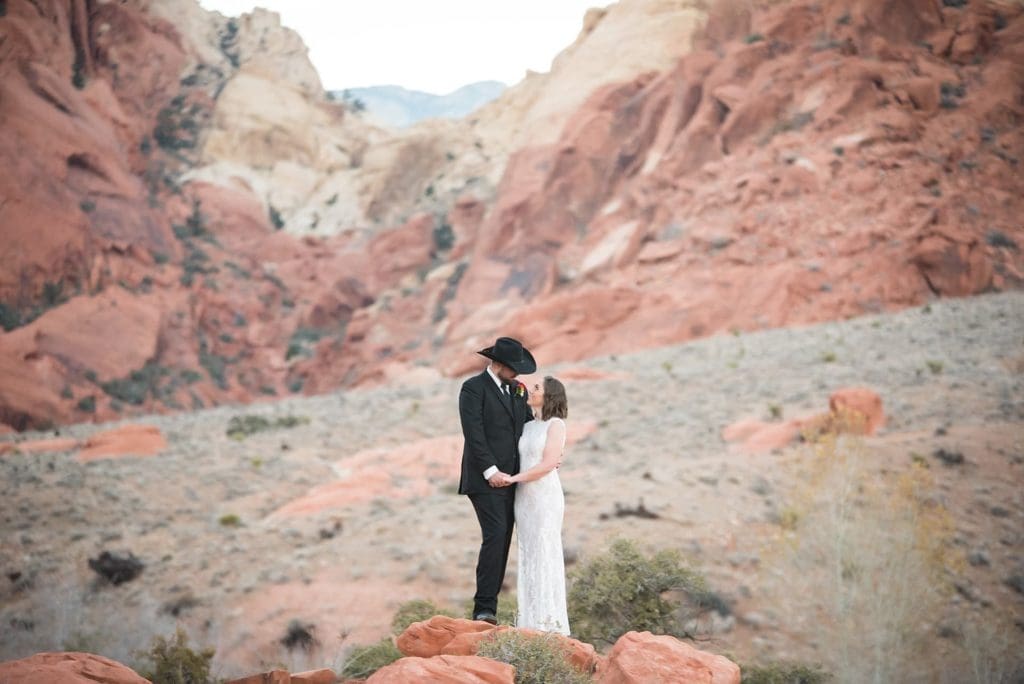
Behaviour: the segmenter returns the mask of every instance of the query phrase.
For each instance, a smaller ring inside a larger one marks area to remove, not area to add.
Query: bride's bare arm
[[[548,428],[543,455],[540,463],[526,471],[512,476],[510,482],[515,483],[528,482],[536,480],[546,475],[556,468],[560,466],[565,441],[566,427],[562,420],[553,420]]]

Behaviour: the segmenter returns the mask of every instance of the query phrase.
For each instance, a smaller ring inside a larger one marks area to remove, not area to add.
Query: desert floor
[[[160,427],[170,444],[159,456],[79,462],[73,452],[0,455],[0,582],[0,659],[12,659],[43,650],[91,650],[132,664],[155,634],[169,635],[180,622],[196,643],[216,647],[215,672],[225,677],[279,664],[292,669],[341,665],[347,648],[386,636],[397,605],[421,597],[461,611],[471,596],[479,531],[468,500],[455,494],[461,445],[456,404],[460,381],[451,379],[131,420]],[[731,609],[704,622],[702,647],[746,661],[787,658],[829,662],[835,655],[820,634],[821,613],[799,609],[810,598],[829,599],[815,572],[798,570],[789,553],[800,537],[789,525],[813,485],[810,447],[798,442],[770,452],[750,453],[722,438],[723,429],[744,418],[776,421],[823,413],[833,390],[854,386],[870,387],[883,399],[887,424],[856,447],[858,461],[878,483],[893,482],[918,462],[935,486],[931,497],[951,514],[949,558],[939,610],[915,626],[940,662],[961,663],[960,626],[981,621],[1009,646],[1024,646],[1024,295],[1013,293],[934,302],[926,307],[821,325],[717,336],[678,346],[545,368],[540,373],[564,377],[570,398],[570,445],[560,472],[566,495],[564,542],[570,569],[618,537],[635,539],[648,549],[678,548]],[[132,552],[147,565],[139,578],[118,586],[101,584],[86,562],[104,550]],[[302,424],[232,440],[226,433],[232,416],[299,417]],[[321,646],[310,652],[288,651],[279,641],[295,620],[311,627]],[[110,426],[84,424],[60,428],[61,436],[83,437]],[[7,441],[45,438],[53,432],[3,437]],[[951,464],[937,456],[940,449],[964,458]],[[627,515],[641,504],[659,517]],[[514,545],[506,586],[515,587]]]

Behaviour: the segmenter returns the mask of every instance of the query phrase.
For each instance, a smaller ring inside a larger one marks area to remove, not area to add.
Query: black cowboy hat
[[[518,340],[508,337],[499,337],[494,345],[479,351],[478,353],[488,358],[501,363],[511,368],[518,374],[533,374],[537,369],[536,363],[532,355]]]

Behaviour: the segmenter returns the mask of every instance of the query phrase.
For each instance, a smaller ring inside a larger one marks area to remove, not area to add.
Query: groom
[[[508,337],[500,337],[492,346],[477,352],[491,361],[484,371],[464,382],[459,397],[459,410],[464,439],[464,445],[459,493],[468,495],[474,507],[482,533],[482,541],[476,571],[476,592],[474,599],[473,619],[496,624],[497,597],[504,579],[514,522],[514,503],[515,487],[510,485],[509,478],[519,470],[518,442],[525,423],[533,418],[526,402],[526,392],[518,397],[514,380],[518,374],[530,374],[536,371],[536,364],[532,355],[519,341]]]

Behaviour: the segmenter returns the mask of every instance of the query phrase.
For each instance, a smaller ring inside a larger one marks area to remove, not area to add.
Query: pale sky
[[[235,17],[258,6],[280,13],[283,24],[299,32],[308,47],[311,60],[327,90],[376,85],[399,85],[409,89],[444,94],[475,81],[496,80],[511,86],[523,78],[527,70],[547,72],[554,57],[578,36],[586,9],[611,4],[610,0],[345,0],[199,0],[202,7]]]

